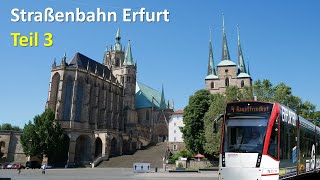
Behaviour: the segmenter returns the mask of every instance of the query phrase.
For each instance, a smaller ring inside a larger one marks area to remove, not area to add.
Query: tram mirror
[[[220,120],[223,116],[223,114],[220,114],[215,120],[214,118],[213,125],[213,132],[216,133],[218,132],[218,120]]]
[[[214,121],[214,128],[213,126],[214,130],[214,131],[212,132],[217,133],[218,129],[218,126],[217,121]]]

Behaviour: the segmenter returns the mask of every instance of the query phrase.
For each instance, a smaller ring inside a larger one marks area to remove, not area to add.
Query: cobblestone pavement
[[[14,169],[10,169],[6,170],[0,169],[0,178],[10,178],[13,180],[17,179],[30,180],[36,180],[40,179],[53,180],[57,179],[60,180],[88,180],[86,179],[95,180],[103,179],[118,180],[134,180],[145,179],[152,180],[175,179],[205,180],[207,179],[214,180],[218,180],[218,175],[216,171],[193,173],[171,173],[160,170],[156,173],[154,171],[149,173],[133,173],[131,168],[97,168],[93,169],[87,168],[76,168],[74,169],[47,169],[45,175],[41,174],[41,169],[22,169],[21,174],[18,174],[18,171]]]

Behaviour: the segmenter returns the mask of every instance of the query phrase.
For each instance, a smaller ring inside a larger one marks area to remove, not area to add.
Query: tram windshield
[[[245,116],[247,117],[236,117],[230,118],[225,121],[224,140],[224,152],[228,152],[249,153],[262,153],[264,139],[265,137],[268,121],[268,119],[264,117],[251,117]]]

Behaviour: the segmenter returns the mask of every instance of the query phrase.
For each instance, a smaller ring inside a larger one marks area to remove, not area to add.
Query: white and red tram
[[[278,103],[274,103],[254,101],[237,101],[228,103],[224,114],[223,114],[221,143],[219,167],[219,180],[272,180],[285,179],[309,173],[312,173],[320,170],[320,128],[299,116],[295,112],[284,106]],[[214,123],[217,129],[217,118]]]

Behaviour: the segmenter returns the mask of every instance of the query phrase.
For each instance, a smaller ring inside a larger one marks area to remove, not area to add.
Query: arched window
[[[73,81],[71,77],[72,76],[68,76],[67,81],[66,79],[65,89],[64,104],[63,119],[66,120],[70,120],[71,108],[72,97],[73,85]]]
[[[77,89],[76,102],[75,117],[75,121],[80,122],[81,120],[81,116],[82,106],[83,98],[84,84],[82,79],[81,77],[78,81]]]
[[[53,77],[52,78],[51,86],[50,99],[49,107],[54,111],[56,110],[56,108],[58,96],[59,89],[60,75],[59,73],[55,73]]]
[[[149,111],[146,111],[146,120],[149,120]]]
[[[241,83],[241,88],[243,88],[245,84],[244,85],[244,80],[242,80]]]
[[[228,87],[229,87],[229,80],[228,76],[225,80],[225,86]]]
[[[214,87],[214,82],[211,82],[211,89],[215,88]]]
[[[115,66],[118,67],[120,66],[120,59],[118,58],[116,58]]]

